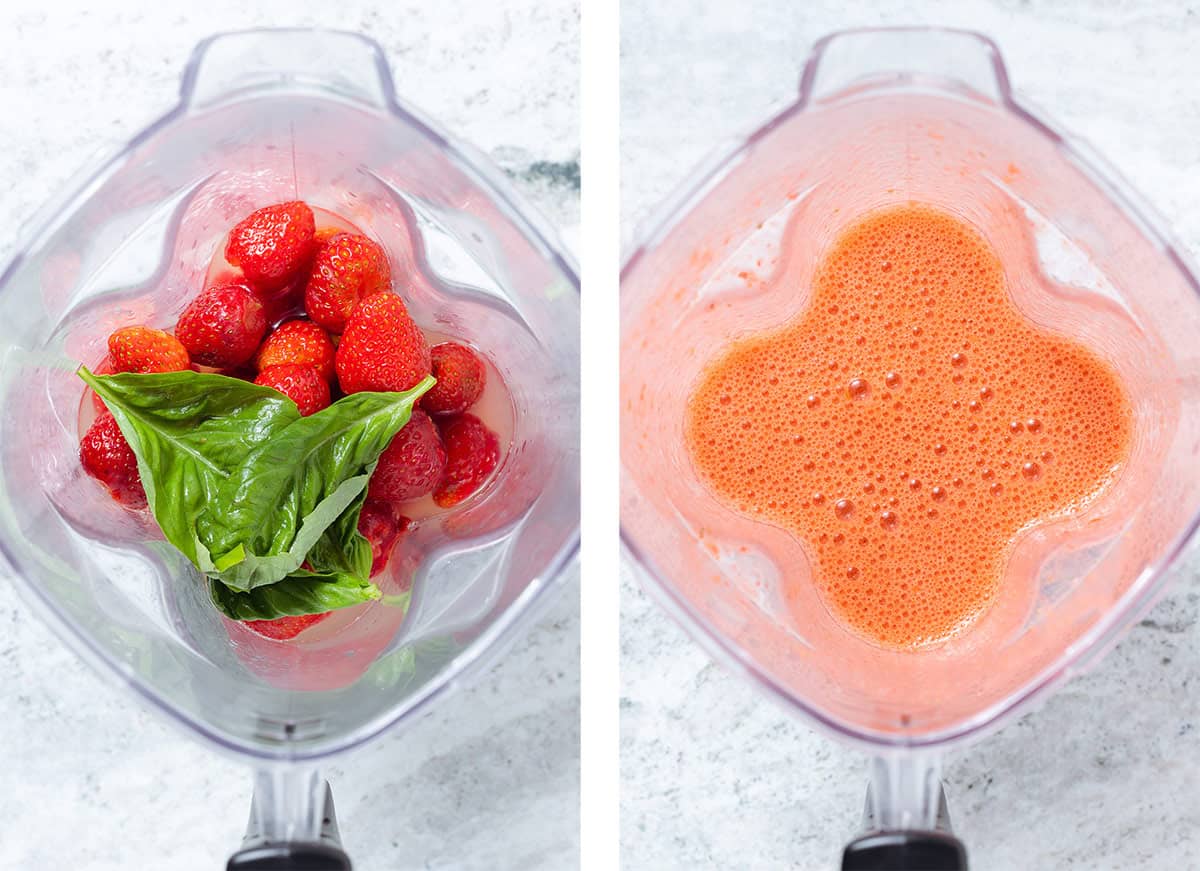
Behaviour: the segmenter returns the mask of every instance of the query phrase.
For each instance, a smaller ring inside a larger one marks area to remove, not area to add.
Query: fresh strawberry
[[[299,364],[311,366],[327,381],[333,379],[335,347],[327,332],[312,321],[298,319],[285,322],[268,335],[259,349],[255,361],[259,371],[282,364]]]
[[[486,372],[483,362],[473,350],[459,343],[448,342],[433,346],[431,350],[431,370],[437,382],[420,400],[420,406],[433,415],[446,415],[462,413],[478,400],[484,389]]]
[[[369,576],[374,577],[384,570],[397,540],[409,527],[412,521],[397,513],[390,503],[368,499],[362,509],[357,529],[370,543],[372,550],[372,565]]]
[[[80,460],[85,471],[105,485],[115,500],[129,508],[141,508],[147,506],[147,500],[138,469],[136,456],[121,432],[113,415],[106,409],[95,420],[80,442]]]
[[[256,296],[243,285],[228,284],[211,287],[199,294],[183,312],[175,329],[176,335],[196,363],[224,369],[234,369],[249,361],[259,346],[267,326],[262,304]]]
[[[269,620],[246,621],[242,624],[260,636],[270,639],[280,641],[293,639],[303,631],[329,617],[332,612],[295,616],[287,616]]]
[[[264,368],[253,382],[258,385],[270,387],[291,398],[297,405],[301,416],[307,416],[328,407],[331,399],[329,385],[313,367],[301,364],[289,363]]]
[[[368,490],[368,498],[396,502],[410,501],[430,493],[440,481],[446,466],[447,456],[437,429],[428,415],[419,409],[414,409],[408,423],[400,430],[380,456],[375,470],[371,477]]]
[[[116,330],[108,339],[109,357],[114,372],[157,373],[187,370],[191,362],[187,351],[175,336],[163,331],[140,326],[132,326]]]
[[[355,309],[338,346],[335,357],[336,370],[342,390],[347,394],[362,391],[402,391],[410,389],[431,372],[430,351],[422,333],[412,320],[399,296],[391,293],[378,293],[363,300]]]
[[[435,504],[447,508],[456,505],[474,493],[482,486],[498,465],[500,457],[498,436],[473,415],[466,413],[439,421],[439,426],[447,457],[446,469],[443,477],[433,494]]]
[[[310,263],[314,250],[314,216],[310,207],[303,202],[293,201],[270,206],[257,210],[237,224],[230,233],[225,250],[225,258],[232,265],[240,268],[247,282],[259,292],[270,293],[283,287]]]
[[[315,256],[305,292],[305,309],[312,320],[334,333],[342,333],[357,304],[367,296],[391,290],[390,264],[383,249],[374,241],[364,235],[343,233],[335,235],[319,247]]]

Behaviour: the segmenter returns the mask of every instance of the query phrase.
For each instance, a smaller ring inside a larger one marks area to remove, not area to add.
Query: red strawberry
[[[190,367],[190,359],[187,351],[175,336],[163,331],[140,326],[132,326],[116,330],[108,339],[109,359],[114,372],[157,373],[186,370]]]
[[[440,481],[447,462],[447,455],[438,432],[429,416],[419,409],[414,409],[408,423],[401,429],[382,453],[369,483],[368,498],[402,503],[429,494]]]
[[[465,411],[478,400],[484,389],[486,372],[483,362],[473,350],[459,343],[448,342],[433,346],[431,350],[431,370],[438,382],[420,399],[420,404],[429,414],[438,415],[458,414]]]
[[[292,639],[311,626],[322,621],[333,612],[295,616],[287,616],[270,620],[245,621],[243,625],[260,636],[270,639],[283,641]]]
[[[240,267],[246,279],[257,291],[270,293],[283,287],[310,262],[314,251],[314,216],[310,207],[303,202],[293,201],[270,206],[257,210],[237,224],[230,233],[225,250],[225,258],[233,266]]]
[[[259,346],[267,326],[262,304],[256,296],[243,285],[229,284],[211,287],[199,294],[183,312],[175,329],[176,335],[196,363],[224,369],[234,369],[249,361]]]
[[[335,347],[327,332],[310,320],[291,320],[282,324],[266,337],[258,351],[255,362],[260,372],[270,367],[288,363],[307,365],[315,368],[322,378],[328,381],[333,378]]]
[[[500,456],[498,436],[473,415],[466,413],[443,420],[439,425],[447,456],[446,470],[433,495],[435,503],[441,507],[447,508],[456,505],[474,493],[481,487],[498,465]]]
[[[80,461],[85,471],[105,485],[115,500],[129,508],[142,508],[148,504],[138,469],[136,456],[121,432],[113,415],[105,409],[95,420],[80,442]]]
[[[292,363],[266,367],[253,382],[258,385],[270,387],[291,398],[297,405],[301,416],[308,416],[329,406],[331,397],[328,383],[318,374],[317,370],[310,366]]]
[[[336,369],[342,390],[346,393],[365,391],[402,391],[410,389],[429,374],[431,366],[430,351],[422,333],[412,320],[399,296],[391,293],[378,293],[359,303],[346,327],[335,356]]]
[[[374,577],[384,570],[397,540],[409,527],[412,521],[397,513],[390,503],[368,499],[362,509],[357,529],[371,544],[373,558],[370,576]]]
[[[390,265],[383,249],[374,241],[364,235],[343,233],[334,236],[320,246],[315,256],[305,292],[305,309],[312,320],[334,333],[342,333],[357,304],[366,297],[392,289]]]

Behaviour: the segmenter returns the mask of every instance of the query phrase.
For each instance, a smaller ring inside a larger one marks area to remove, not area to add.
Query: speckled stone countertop
[[[683,0],[625,0],[622,21],[622,185],[625,237],[718,141],[742,131],[795,92],[800,67],[813,40],[834,29],[885,24],[938,24],[982,30],[998,41],[1016,88],[1061,125],[1089,141],[1161,212],[1193,259],[1200,256],[1200,51],[1200,10],[1176,2],[1009,2],[998,0],[880,4],[866,0],[694,4]],[[1200,580],[1195,556],[1177,569],[1170,593],[1093,671],[1072,681],[1038,709],[981,743],[950,756],[945,773],[955,827],[970,847],[974,868],[1180,868],[1200,866]],[[717,666],[644,596],[627,567],[622,577],[622,858],[626,870],[831,868],[860,819],[866,770],[863,756],[818,735]]]
[[[98,151],[111,151],[175,101],[184,64],[195,42],[215,31],[271,26],[320,26],[365,32],[382,44],[393,66],[397,91],[492,157],[574,245],[579,235],[578,14],[574,0],[519,0],[491,5],[459,0],[418,3],[208,0],[198,7],[130,2],[8,5],[0,15],[0,151],[1,261],[11,254],[14,229]],[[0,868],[22,871],[63,867],[107,871],[146,867],[213,871],[240,842],[249,806],[249,770],[196,744],[96,677],[31,614],[0,567],[0,747],[5,748],[0,794]],[[344,758],[330,772],[344,841],[362,871],[406,869],[564,869],[578,867],[578,575],[574,572],[561,597],[500,664],[414,726]]]

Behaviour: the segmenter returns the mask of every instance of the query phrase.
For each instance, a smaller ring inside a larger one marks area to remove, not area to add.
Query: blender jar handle
[[[391,70],[379,45],[368,37],[348,32],[311,29],[260,29],[217,34],[202,41],[196,46],[188,63],[181,86],[182,104],[189,108],[204,108],[232,97],[263,90],[315,90],[358,101],[379,108],[385,108],[395,103]]]
[[[848,844],[843,853],[841,871],[968,871],[965,847],[950,831],[950,819],[940,778],[940,759],[936,755],[925,753],[896,753],[873,758],[871,766],[871,776],[864,815],[864,832]]]
[[[350,859],[341,847],[331,789],[315,770],[282,767],[257,771],[249,821],[242,847],[228,861],[225,871],[353,871]]]
[[[868,86],[918,78],[938,80],[997,103],[1010,103],[1011,93],[1006,68],[998,48],[989,38],[973,31],[922,27],[841,30],[822,38],[815,44],[803,71],[800,86],[800,101],[802,105]]]

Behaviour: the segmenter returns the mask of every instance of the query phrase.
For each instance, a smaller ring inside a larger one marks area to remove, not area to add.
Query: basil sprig
[[[356,529],[369,478],[380,454],[409,419],[415,402],[435,383],[429,376],[408,392],[355,393],[308,417],[301,417],[294,402],[277,391],[226,376],[191,371],[97,376],[81,367],[79,375],[104,400],[135,454],[150,508],[167,539],[211,580],[214,604],[233,619],[247,620],[323,612],[378,598],[381,593],[369,580],[371,546]]]

